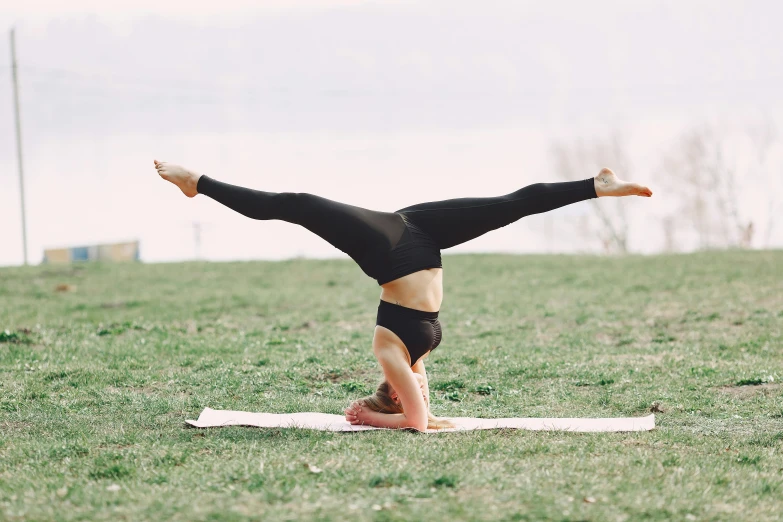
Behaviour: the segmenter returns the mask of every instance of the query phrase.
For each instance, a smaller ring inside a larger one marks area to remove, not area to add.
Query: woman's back
[[[418,310],[433,312],[439,311],[443,297],[443,268],[430,268],[413,273],[382,285],[381,300]]]

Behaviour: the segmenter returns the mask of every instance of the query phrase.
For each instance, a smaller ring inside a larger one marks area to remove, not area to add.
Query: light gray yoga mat
[[[616,418],[504,418],[490,419],[461,417],[448,419],[455,424],[455,428],[439,430],[425,430],[429,433],[433,433],[488,429],[507,428],[529,430],[545,430],[583,432],[619,432],[648,431],[655,428],[655,416],[652,414],[644,417]],[[198,428],[229,426],[246,426],[264,428],[296,428],[328,431],[349,432],[383,429],[370,426],[351,425],[342,415],[311,412],[283,414],[245,412],[205,408],[196,420],[186,420],[187,424]]]

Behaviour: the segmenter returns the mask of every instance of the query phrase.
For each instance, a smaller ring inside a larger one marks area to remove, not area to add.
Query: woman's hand
[[[354,401],[349,407],[345,409],[345,417],[348,422],[353,425],[359,425],[368,424],[368,415],[369,410],[363,406],[363,404],[359,401]]]

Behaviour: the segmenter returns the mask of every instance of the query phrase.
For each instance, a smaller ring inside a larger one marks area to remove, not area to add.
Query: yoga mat
[[[655,428],[655,415],[651,414],[645,417],[617,418],[504,418],[490,419],[461,417],[448,419],[457,427],[440,430],[425,430],[428,433],[450,432],[485,429],[508,428],[530,430],[545,430],[583,432],[617,432],[648,431]],[[199,428],[229,426],[247,426],[263,428],[296,428],[343,432],[350,432],[383,429],[370,426],[352,425],[341,415],[311,412],[283,414],[245,412],[205,408],[199,416],[198,420],[185,420],[187,424]]]

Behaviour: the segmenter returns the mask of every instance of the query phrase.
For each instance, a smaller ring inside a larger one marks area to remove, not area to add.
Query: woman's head
[[[392,414],[404,412],[398,394],[386,380],[379,384],[375,394],[359,399],[363,404],[371,410],[382,413]],[[438,419],[429,412],[429,398],[426,393],[426,389],[423,378],[419,374],[415,374],[421,384],[422,394],[428,409],[428,429],[440,429],[454,427],[452,423],[444,419]]]

